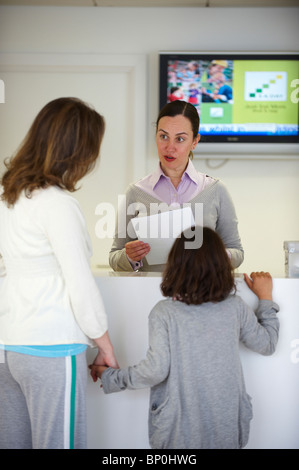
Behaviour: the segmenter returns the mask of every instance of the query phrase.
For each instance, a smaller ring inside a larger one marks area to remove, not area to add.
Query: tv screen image
[[[168,102],[178,99],[189,102],[195,106],[200,116],[200,128],[201,140],[205,142],[240,142],[255,143],[262,142],[299,143],[299,92],[299,54],[278,54],[262,53],[258,54],[222,53],[166,53],[160,52],[160,108]]]

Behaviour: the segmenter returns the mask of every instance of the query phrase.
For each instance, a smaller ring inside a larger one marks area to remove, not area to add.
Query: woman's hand
[[[125,244],[125,250],[126,254],[132,262],[133,261],[140,261],[149,253],[150,249],[150,248],[149,244],[143,242],[138,240],[134,241],[132,241]]]
[[[98,353],[92,365],[88,365],[91,371],[90,374],[95,383],[97,379],[107,367],[119,368],[118,363],[114,355],[113,347],[110,340],[109,335],[107,330],[106,333],[101,337],[94,340],[98,348]]]
[[[113,350],[109,351],[104,351],[100,349],[99,349],[96,357],[94,360],[93,365],[106,366],[108,367],[119,368],[117,361],[114,355]]]
[[[93,364],[98,365],[104,365],[110,367],[117,368],[119,367],[116,359],[114,355],[113,347],[109,337],[108,331],[106,331],[104,335],[102,337],[94,339],[93,340],[96,344],[98,348],[98,353],[93,363]]]
[[[267,272],[251,272],[250,277],[246,274],[244,274],[244,279],[247,285],[257,296],[261,300],[272,300],[272,293],[273,283],[271,275]]]
[[[96,382],[98,378],[101,378],[102,374],[107,368],[108,367],[104,366],[97,365],[91,364],[93,365],[89,365],[90,370],[90,374],[94,382]]]

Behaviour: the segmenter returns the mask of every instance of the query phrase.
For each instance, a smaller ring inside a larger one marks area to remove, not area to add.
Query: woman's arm
[[[142,259],[147,255],[150,250],[150,246],[136,239],[136,235],[130,223],[131,219],[137,215],[128,208],[136,206],[136,200],[134,200],[134,193],[131,185],[127,191],[124,199],[118,210],[114,240],[109,255],[109,264],[114,271],[131,271],[142,266]]]
[[[114,368],[119,368],[119,366],[116,359],[114,355],[113,347],[109,337],[108,330],[102,337],[94,339],[94,341],[96,344],[98,348],[98,353],[93,363],[93,365],[100,366],[108,366]]]
[[[73,197],[62,197],[56,205],[48,203],[44,209],[42,217],[47,236],[60,266],[74,315],[78,324],[82,330],[98,347],[98,352],[95,363],[114,367],[118,366],[108,332],[107,317],[103,301],[90,267],[91,245],[84,217],[77,202]]]
[[[5,276],[6,274],[6,270],[3,259],[0,253],[0,276]]]
[[[104,392],[109,393],[118,392],[127,389],[137,389],[151,387],[163,381],[169,375],[170,359],[170,352],[168,334],[167,329],[156,313],[158,313],[158,307],[154,308],[149,317],[149,347],[145,359],[141,361],[136,365],[121,369],[116,369],[93,365],[91,367],[91,376],[95,382],[99,376],[101,378]]]
[[[107,318],[102,298],[90,267],[90,257],[92,252],[90,239],[87,230],[85,220],[78,203],[74,198],[68,195],[65,195],[55,198],[52,192],[52,200],[47,200],[45,204],[40,205],[40,212],[39,216],[42,221],[43,228],[51,246],[54,254],[60,266],[66,289],[68,293],[72,309],[77,322],[81,329],[89,338],[93,339],[102,337],[107,330]]]
[[[230,254],[231,262],[234,269],[240,266],[244,259],[244,252],[238,230],[238,222],[234,205],[231,197],[225,186],[220,181],[218,182],[219,192],[219,207],[218,218],[216,226],[216,231],[223,241]]]

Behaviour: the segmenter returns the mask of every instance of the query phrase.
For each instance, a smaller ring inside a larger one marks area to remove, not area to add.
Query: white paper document
[[[191,209],[189,206],[181,209],[177,209],[148,216],[142,217],[138,217],[131,219],[131,222],[137,235],[138,239],[150,245],[151,249],[146,257],[147,261],[150,265],[161,264],[165,264],[167,260],[169,252],[175,240],[182,232],[195,224],[193,214]]]

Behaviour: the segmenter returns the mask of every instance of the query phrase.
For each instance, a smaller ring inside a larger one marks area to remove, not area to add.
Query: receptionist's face
[[[188,118],[182,115],[176,115],[178,116],[171,117],[165,116],[160,119],[157,127],[156,140],[159,159],[163,170],[166,175],[170,176],[173,174],[182,175],[185,170],[189,160],[190,151],[194,149],[200,137],[194,139],[191,123]]]

